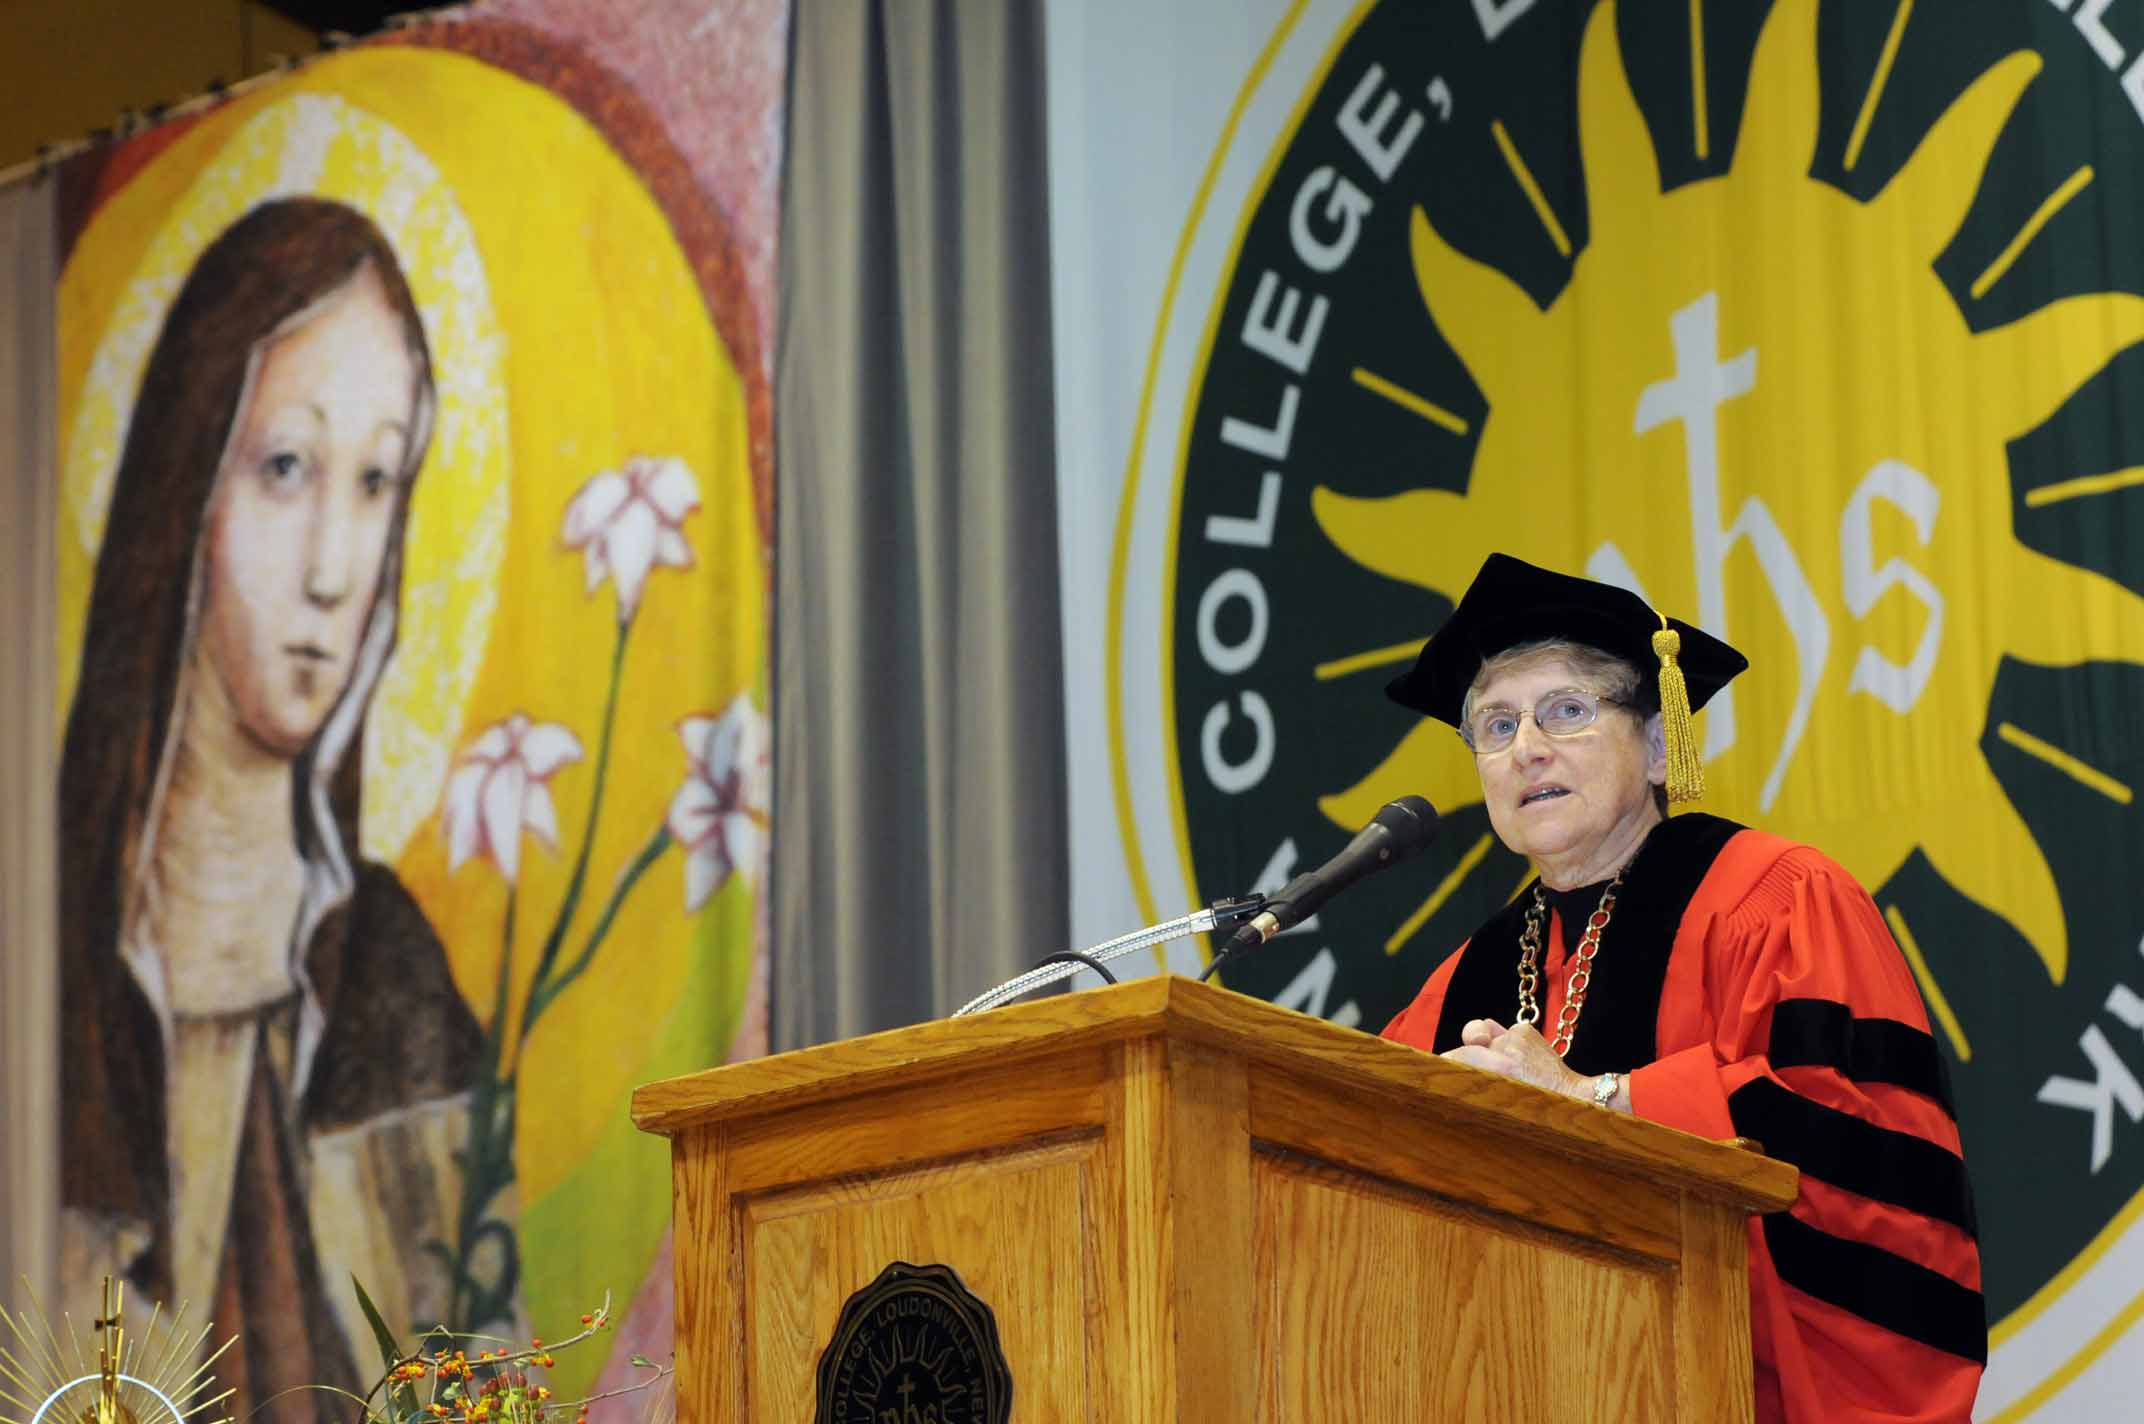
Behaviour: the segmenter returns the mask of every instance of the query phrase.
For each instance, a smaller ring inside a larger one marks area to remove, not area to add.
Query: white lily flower
[[[678,729],[691,765],[685,781],[672,800],[667,817],[668,828],[686,854],[686,907],[689,913],[702,907],[733,871],[743,874],[748,884],[757,884],[766,845],[771,772],[767,721],[746,695],[739,695],[720,716],[693,716],[681,720]]]
[[[534,722],[519,712],[487,729],[465,750],[447,785],[442,817],[448,840],[450,872],[479,853],[491,859],[511,885],[517,878],[521,836],[533,831],[555,851],[558,841],[556,812],[545,782],[560,769],[583,758],[582,747],[570,729],[560,724]]]
[[[566,508],[563,543],[584,552],[585,591],[591,593],[607,576],[615,581],[619,622],[628,623],[634,615],[648,574],[658,565],[682,568],[693,567],[693,554],[682,532],[683,520],[701,505],[696,480],[687,465],[677,457],[633,456],[618,471],[602,470],[587,482]]]

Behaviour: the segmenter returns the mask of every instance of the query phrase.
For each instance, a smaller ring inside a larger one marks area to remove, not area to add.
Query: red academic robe
[[[1753,1218],[1749,1228],[1752,1336],[1758,1421],[1968,1421],[1985,1360],[1986,1334],[1974,1216],[1945,1072],[1914,979],[1867,891],[1818,850],[1695,813],[1662,824],[1630,867],[1594,964],[1591,988],[1565,1061],[1578,1072],[1626,1071],[1635,1115],[1713,1139],[1747,1135],[1801,1169],[1801,1195],[1790,1211]],[[1517,943],[1530,888],[1443,963],[1383,1036],[1435,1052],[1454,1046],[1468,1019],[1515,1020]],[[1560,920],[1551,914],[1540,984],[1541,1024],[1556,1024],[1570,961]]]

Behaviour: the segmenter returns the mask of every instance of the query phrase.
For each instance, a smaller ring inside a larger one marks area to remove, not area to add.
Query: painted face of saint
[[[204,652],[248,737],[273,754],[294,757],[315,734],[348,686],[378,588],[403,491],[402,472],[412,430],[416,364],[376,272],[369,265],[263,350],[252,389],[228,446],[208,516],[206,593],[201,628]]]

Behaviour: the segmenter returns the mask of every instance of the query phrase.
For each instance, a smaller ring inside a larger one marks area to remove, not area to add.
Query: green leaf
[[[643,1354],[635,1353],[630,1356],[629,1362],[632,1366],[644,1368],[657,1368]]]
[[[353,1274],[351,1278],[361,1308],[374,1333],[383,1357],[383,1382],[400,1360],[400,1351],[396,1340],[361,1284]],[[406,1382],[389,1387],[387,1402],[390,1410],[403,1419],[412,1418],[418,1410],[419,1400],[413,1387]]]
[[[360,1306],[375,1335],[383,1356],[383,1371],[391,1371],[400,1360],[400,1352],[396,1340],[361,1284],[353,1274],[351,1279]]]

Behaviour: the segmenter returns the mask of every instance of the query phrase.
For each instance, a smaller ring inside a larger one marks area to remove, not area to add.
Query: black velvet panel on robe
[[[1695,812],[1673,817],[1656,827],[1631,863],[1594,960],[1590,988],[1564,1062],[1581,1075],[1626,1071],[1655,1061],[1659,1001],[1674,940],[1691,899],[1727,841],[1745,827],[1723,818]],[[1458,1046],[1463,1025],[1482,1017],[1508,1025],[1516,1019],[1520,936],[1537,880],[1475,932],[1449,982],[1434,1040],[1438,1053]],[[1583,920],[1566,928],[1567,940],[1575,945]],[[1545,1037],[1553,1033],[1553,1023],[1544,1023]],[[1539,998],[1547,1003],[1545,980]]]

